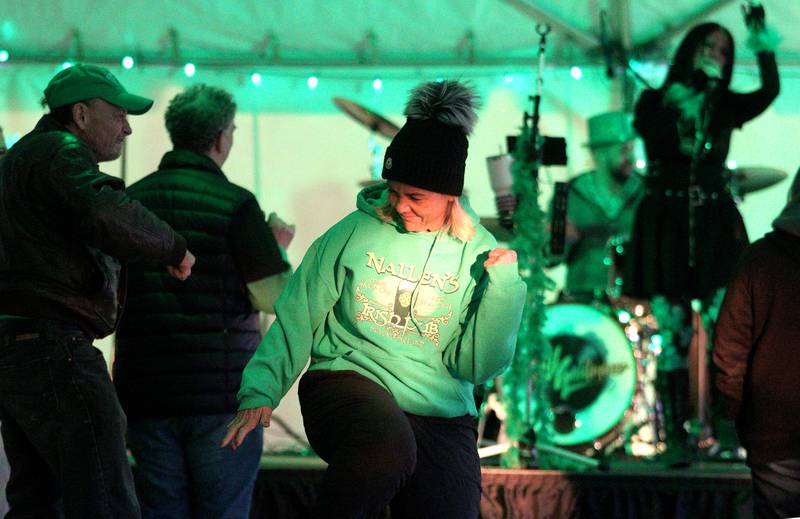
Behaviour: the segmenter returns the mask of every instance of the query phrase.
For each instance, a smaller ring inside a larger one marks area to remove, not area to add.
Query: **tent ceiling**
[[[460,67],[529,65],[536,55],[539,39],[535,29],[537,23],[547,23],[552,27],[547,46],[548,63],[590,65],[604,62],[603,42],[631,47],[639,59],[664,61],[688,25],[709,18],[729,27],[739,43],[745,35],[738,1],[728,0],[469,0],[176,0],[148,1],[58,0],[5,0],[0,19],[0,48],[8,49],[14,62],[58,62],[68,59],[115,63],[126,53],[135,56],[141,64],[182,64],[185,60],[220,67],[267,65],[282,67]],[[784,37],[779,59],[782,65],[800,60],[800,33],[794,30],[800,20],[800,3],[795,0],[766,0],[767,18]],[[753,61],[748,52],[739,52],[740,61]]]

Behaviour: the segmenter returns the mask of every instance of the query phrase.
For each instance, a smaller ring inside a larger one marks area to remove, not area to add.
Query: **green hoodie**
[[[476,221],[476,236],[465,244],[442,232],[406,232],[400,223],[382,221],[376,210],[388,200],[388,187],[383,183],[364,188],[357,197],[357,210],[344,218],[314,242],[276,304],[276,318],[244,372],[239,395],[240,409],[277,405],[311,358],[310,370],[354,370],[386,388],[404,411],[418,415],[448,417],[477,414],[472,387],[502,372],[512,359],[527,288],[518,275],[517,263],[483,267],[488,252],[497,246],[494,238],[478,222],[463,198],[462,204]]]

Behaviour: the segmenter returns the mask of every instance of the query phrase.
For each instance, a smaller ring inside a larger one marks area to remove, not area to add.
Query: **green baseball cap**
[[[153,100],[129,93],[113,75],[109,70],[101,66],[86,64],[77,64],[59,72],[50,81],[44,91],[44,95],[48,106],[52,109],[69,104],[94,98],[100,98],[110,103],[125,109],[131,114],[138,115],[146,113],[153,104]]]

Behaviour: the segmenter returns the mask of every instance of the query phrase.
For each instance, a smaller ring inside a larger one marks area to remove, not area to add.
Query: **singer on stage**
[[[641,297],[661,296],[668,302],[667,311],[656,316],[664,334],[664,352],[659,358],[659,391],[664,401],[668,446],[675,455],[685,446],[686,390],[687,370],[686,353],[691,335],[689,302],[693,299],[707,300],[728,283],[741,252],[748,244],[746,229],[728,188],[728,174],[725,167],[732,131],[762,113],[779,94],[779,79],[774,51],[778,36],[764,28],[763,17],[758,24],[749,20],[748,47],[756,53],[761,82],[760,89],[749,93],[735,93],[729,90],[734,60],[734,41],[729,31],[716,23],[706,23],[693,27],[679,45],[662,88],[643,91],[636,105],[634,126],[644,141],[649,164],[646,193],[638,209],[632,242],[626,260],[624,292]],[[654,313],[660,307],[654,303]]]

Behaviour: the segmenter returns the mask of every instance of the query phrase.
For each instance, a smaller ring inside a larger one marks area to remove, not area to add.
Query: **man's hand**
[[[234,418],[228,425],[227,432],[220,445],[221,448],[228,447],[229,443],[234,450],[240,446],[248,433],[252,431],[257,425],[262,424],[265,428],[270,426],[270,420],[273,408],[268,406],[262,406],[238,411]]]
[[[484,263],[484,267],[488,267],[494,265],[516,263],[517,261],[517,255],[515,251],[510,249],[496,248],[490,251],[487,259]]]
[[[295,234],[295,226],[288,224],[278,217],[276,213],[271,212],[266,223],[270,226],[278,244],[285,249],[289,246]]]
[[[187,250],[184,257],[179,265],[175,266],[170,265],[166,267],[168,273],[174,277],[182,281],[186,280],[191,274],[191,270],[195,262],[195,258],[189,250]]]

